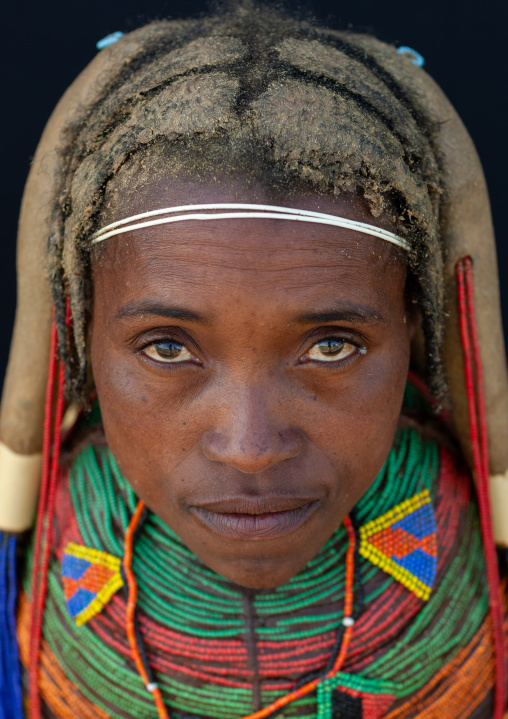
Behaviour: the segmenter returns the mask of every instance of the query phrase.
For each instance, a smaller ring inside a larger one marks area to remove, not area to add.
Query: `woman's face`
[[[109,446],[135,492],[207,566],[241,586],[267,589],[287,582],[319,551],[377,476],[390,450],[398,419],[409,363],[410,328],[404,301],[405,266],[391,245],[382,240],[335,227],[279,220],[243,219],[170,224],[126,233],[107,241],[94,262],[94,312],[91,333],[92,365]],[[155,208],[212,202],[250,202],[281,204],[323,212],[377,224],[359,199],[309,194],[275,203],[261,190],[238,182],[225,186],[160,182],[143,194],[117,193],[112,220]]]

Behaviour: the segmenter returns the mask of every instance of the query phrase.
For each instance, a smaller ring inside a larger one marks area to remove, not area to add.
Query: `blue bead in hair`
[[[96,44],[97,50],[101,50],[115,43],[122,37],[123,37],[124,33],[120,31],[115,32],[110,34],[98,41]]]
[[[407,54],[412,55],[412,63],[417,66],[422,67],[424,66],[425,61],[422,55],[417,51],[407,46],[401,46],[397,49],[397,53],[402,54]]]

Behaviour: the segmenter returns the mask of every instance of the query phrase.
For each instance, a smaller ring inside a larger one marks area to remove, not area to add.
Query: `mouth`
[[[296,530],[304,524],[307,520],[317,509],[319,505],[318,500],[278,498],[242,498],[198,506],[188,507],[192,514],[210,530],[225,537],[238,540],[257,541],[277,538]]]

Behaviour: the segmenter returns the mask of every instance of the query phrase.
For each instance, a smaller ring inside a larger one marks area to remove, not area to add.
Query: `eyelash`
[[[300,354],[300,359],[298,363],[303,365],[308,364],[319,365],[320,367],[330,371],[336,370],[340,367],[344,367],[357,358],[358,354],[363,355],[367,354],[367,348],[364,342],[352,338],[344,333],[338,334],[329,333],[315,340],[304,353]],[[315,360],[311,358],[301,362],[301,358],[308,354],[317,345],[328,340],[334,340],[357,347],[357,352],[343,359],[326,361]],[[177,362],[166,362],[157,360],[147,356],[145,352],[147,348],[160,344],[173,342],[182,346],[194,355],[188,346],[189,342],[187,338],[182,338],[167,335],[151,339],[136,350],[137,353],[143,356],[144,361],[146,361],[170,371],[175,369],[180,365],[185,366],[189,364],[189,360]],[[336,332],[338,328],[333,328]],[[191,363],[195,365],[196,361]]]
[[[344,334],[328,334],[318,339],[300,356],[308,355],[315,346],[328,340],[335,340],[356,347],[357,351],[343,359],[324,361],[314,360],[310,358],[299,364],[310,364],[317,365],[322,369],[329,371],[335,371],[348,365],[357,359],[359,355],[364,355],[368,352],[366,344],[350,337]]]
[[[174,343],[180,345],[188,350],[194,358],[197,354],[192,348],[192,342],[190,342],[188,337],[185,333],[172,330],[171,334],[167,334],[151,336],[148,341],[145,334],[145,338],[140,346],[135,347],[135,353],[144,361],[150,363],[151,366],[156,366],[166,371],[176,370],[179,365],[188,365],[189,361],[175,362],[166,362],[153,359],[146,354],[147,349],[158,344],[169,343]],[[197,365],[196,361],[191,364]],[[138,338],[138,341],[143,338]]]

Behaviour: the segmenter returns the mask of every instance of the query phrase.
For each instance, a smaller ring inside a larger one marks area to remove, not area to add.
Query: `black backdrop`
[[[128,31],[153,18],[170,16],[179,17],[202,12],[206,7],[204,0],[56,0],[39,1],[4,0],[2,7],[2,38],[0,44],[2,79],[0,94],[2,131],[0,265],[0,378],[6,364],[15,306],[15,235],[20,200],[31,157],[48,116],[66,87],[95,54],[95,42],[115,30]],[[415,48],[426,58],[425,68],[437,81],[451,99],[472,135],[482,159],[489,186],[497,235],[505,329],[508,336],[508,245],[504,223],[507,163],[507,121],[506,106],[508,37],[507,33],[508,3],[504,0],[355,0],[348,3],[328,0],[303,1],[298,6],[311,10],[318,18],[336,27],[372,31],[383,40]],[[26,337],[27,350],[37,362],[38,349]]]

